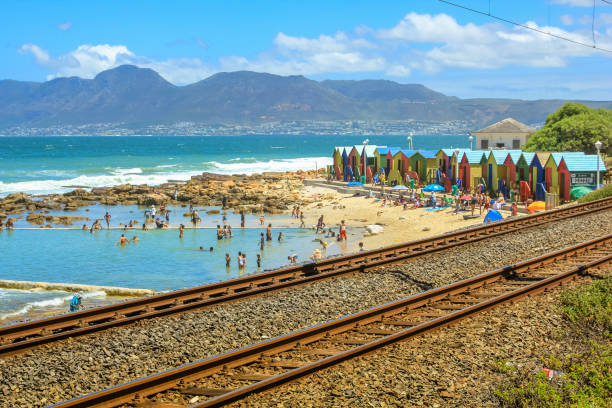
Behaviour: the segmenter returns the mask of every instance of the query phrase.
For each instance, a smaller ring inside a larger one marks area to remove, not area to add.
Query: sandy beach
[[[422,208],[404,210],[402,206],[387,205],[382,207],[382,200],[360,196],[355,197],[351,194],[342,194],[334,189],[315,186],[306,186],[300,191],[301,199],[313,202],[301,208],[304,212],[305,223],[308,228],[316,225],[318,218],[323,214],[325,224],[337,231],[341,221],[344,220],[349,229],[348,251],[358,251],[359,234],[351,233],[351,227],[363,227],[374,224],[381,225],[384,229],[382,233],[374,235],[365,235],[362,240],[366,249],[373,249],[403,242],[425,238],[483,222],[484,215],[484,208],[482,217],[466,220],[462,216],[466,213],[453,214],[454,208],[448,208],[436,211],[427,211]],[[287,222],[299,227],[300,221],[294,218],[289,218]],[[500,211],[504,217],[511,215],[506,211]],[[477,207],[474,215],[480,214]]]

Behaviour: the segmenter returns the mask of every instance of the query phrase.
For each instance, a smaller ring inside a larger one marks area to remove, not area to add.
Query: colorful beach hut
[[[564,155],[558,167],[560,191],[560,196],[566,201],[570,201],[570,190],[575,187],[582,187],[595,188],[597,181],[597,164],[599,161],[600,177],[600,183],[606,171],[605,164],[599,155]]]
[[[359,181],[361,174],[361,152],[364,145],[354,145],[350,151],[348,158],[349,160],[349,166],[351,167],[355,180]]]
[[[334,172],[335,178],[338,180],[342,180],[343,160],[342,155],[342,151],[344,148],[339,146],[335,146],[337,147],[334,147],[332,167]]]
[[[346,181],[350,181],[353,177],[353,173],[352,168],[349,161],[349,156],[353,147],[351,146],[346,146],[342,148],[341,147],[342,163],[343,163],[342,168],[343,180]]]
[[[464,153],[472,150],[460,149],[458,154],[454,149],[443,149],[450,158],[450,168],[449,172],[451,180],[455,180],[457,177],[456,173],[457,163],[460,163],[463,157]]]
[[[584,152],[555,152],[550,154],[550,155],[544,166],[544,175],[546,186],[547,192],[557,194],[561,197],[563,196],[560,187],[559,166],[563,158],[567,156],[584,156]],[[566,176],[567,174],[567,168],[566,170]]]
[[[504,162],[506,177],[506,183],[508,187],[513,189],[518,188],[517,177],[517,164],[523,152],[519,150],[513,150],[508,152],[508,154],[505,159]]]
[[[459,177],[462,181],[462,186],[468,189],[470,189],[478,185],[482,178],[482,163],[484,159],[486,162],[485,153],[482,151],[465,151],[459,165]]]
[[[389,148],[386,154],[386,158],[388,166],[388,170],[387,177],[388,184],[393,185],[402,184],[402,175],[399,173],[398,164],[394,159],[394,158],[401,149],[399,148]]]
[[[531,177],[530,176],[530,165],[536,153],[528,152],[522,152],[521,156],[516,164],[516,168],[517,182],[524,181],[530,184]]]
[[[386,175],[387,175],[389,171],[389,165],[387,161],[387,153],[390,149],[387,147],[382,147],[378,146],[375,150],[374,153],[377,171],[378,173],[382,168]]]
[[[366,181],[371,182],[374,174],[378,171],[375,152],[376,152],[377,146],[375,145],[364,145],[362,150],[361,159],[361,169],[362,175],[366,175]]]

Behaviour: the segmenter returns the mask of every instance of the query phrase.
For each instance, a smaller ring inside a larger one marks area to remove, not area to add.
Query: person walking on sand
[[[183,238],[184,226],[185,225],[181,224],[179,226],[179,237],[182,241]]]
[[[516,201],[514,201],[511,206],[511,216],[517,216],[518,214],[518,206]]]
[[[107,224],[107,229],[110,229],[110,224],[111,216],[109,212],[107,211],[105,214],[104,218]]]
[[[119,241],[115,244],[118,245],[123,246],[127,245],[130,242],[128,238],[123,234],[122,234]]]
[[[345,222],[344,220],[341,221],[340,232],[340,240],[347,240],[347,231],[346,227]]]
[[[271,241],[272,239],[272,233],[271,224],[268,224],[268,226],[266,232],[266,241]]]
[[[70,312],[75,312],[81,309],[82,309],[86,308],[82,304],[82,300],[83,294],[82,292],[78,292],[78,293],[74,295],[70,303],[69,308]]]

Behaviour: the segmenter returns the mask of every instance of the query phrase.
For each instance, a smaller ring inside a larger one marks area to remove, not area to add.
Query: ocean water
[[[172,180],[188,180],[191,176],[206,171],[227,174],[249,174],[267,171],[305,170],[323,167],[331,163],[331,156],[334,147],[361,144],[365,137],[360,136],[282,135],[249,136],[168,137],[0,137],[0,196],[20,191],[36,194],[41,194],[70,191],[66,186],[76,185],[99,187],[128,183],[135,184],[159,184]],[[468,147],[468,136],[415,135],[413,141],[415,149],[435,150],[448,147]],[[370,144],[393,146],[407,146],[406,136],[371,136]]]
[[[128,183],[135,184],[159,184],[172,180],[187,180],[193,175],[206,171],[227,174],[249,174],[266,171],[309,170],[330,164],[334,146],[361,144],[364,136],[280,135],[271,136],[247,136],[215,137],[0,137],[0,196],[22,191],[33,194],[45,194],[69,191],[72,185],[99,187]],[[205,228],[186,231],[182,242],[176,230],[128,231],[127,236],[139,235],[141,241],[123,248],[115,245],[123,231],[103,231],[93,234],[78,229],[79,225],[90,224],[109,210],[112,215],[112,225],[143,219],[143,208],[132,206],[109,207],[97,205],[58,215],[80,215],[90,218],[67,229],[42,230],[26,222],[24,213],[15,225],[25,229],[0,232],[0,279],[40,281],[149,288],[159,290],[170,290],[237,277],[241,273],[257,273],[256,256],[259,252],[259,229],[256,215],[247,215],[246,229],[240,230],[238,215],[229,212],[227,222],[235,228],[233,240],[217,241],[213,227],[222,221],[220,215],[205,215],[206,208],[198,208]],[[58,291],[0,289],[0,320],[36,316],[36,313],[65,311],[72,294]],[[286,265],[288,254],[296,253],[300,261],[307,260],[314,249],[321,248],[312,229],[283,228],[284,239],[280,244],[276,240],[278,229],[262,253],[262,270]],[[448,147],[468,147],[468,136],[415,135],[413,139],[415,149],[435,150]],[[362,231],[349,229],[351,242],[346,247],[330,240],[327,256],[353,250]],[[371,136],[370,144],[393,146],[407,146],[406,136]],[[171,225],[188,224],[188,219],[183,217],[186,207],[171,207]],[[235,260],[238,250],[247,253],[248,269],[239,273]],[[265,217],[276,228],[289,226],[286,215]],[[104,304],[104,294],[88,292],[86,301]],[[232,266],[226,270],[224,259],[226,251],[232,256]],[[200,246],[214,248],[213,252],[199,250]]]

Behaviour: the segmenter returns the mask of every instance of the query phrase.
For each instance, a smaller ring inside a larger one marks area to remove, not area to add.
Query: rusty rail
[[[395,342],[455,323],[462,319],[505,303],[546,290],[612,262],[612,233],[599,238],[402,299],[232,351],[54,405],[55,408],[110,407],[169,403],[178,402],[185,404],[195,396],[213,397],[192,406],[197,408],[222,406],[241,399],[250,394],[273,388],[346,360],[368,353]],[[283,372],[271,376],[268,372],[272,366],[278,368]],[[151,396],[155,397],[164,396],[160,401],[150,400]],[[314,361],[308,361],[311,354],[317,356]],[[237,385],[237,388],[227,388],[227,384]],[[335,350],[343,347],[351,347],[344,350]]]
[[[612,209],[612,197],[589,203],[571,206],[550,211],[489,224],[423,239],[339,257],[325,259],[318,262],[284,268],[246,277],[164,293],[109,305],[8,326],[0,327],[0,355],[11,354],[63,339],[92,333],[112,327],[128,324],[138,320],[162,316],[225,302],[344,274],[358,272],[434,252],[532,227],[597,211]]]

